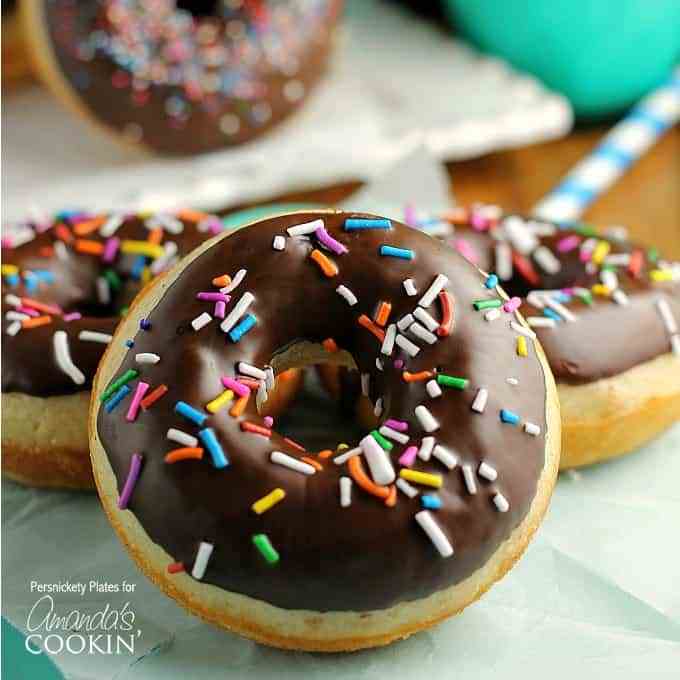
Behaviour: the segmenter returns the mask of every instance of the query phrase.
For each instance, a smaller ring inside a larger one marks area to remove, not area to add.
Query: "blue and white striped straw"
[[[660,137],[663,133],[680,120],[680,66],[677,66],[668,81],[641,100],[624,119],[614,126],[592,153],[576,165],[556,187],[534,207],[533,213],[536,217],[557,222],[568,222],[578,219],[592,202],[618,180],[632,164],[646,152]]]

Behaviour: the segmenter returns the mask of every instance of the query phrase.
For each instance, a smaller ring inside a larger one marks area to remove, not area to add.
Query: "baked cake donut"
[[[196,2],[167,0],[25,0],[22,4],[27,34],[40,76],[62,101],[117,136],[159,153],[186,155],[215,150],[250,140],[273,127],[300,106],[325,70],[332,43],[332,35],[343,0],[204,0]]]
[[[139,296],[117,330],[96,375],[90,414],[91,455],[99,493],[112,525],[138,565],[164,591],[196,615],[252,639],[278,647],[322,651],[351,650],[385,644],[431,626],[471,604],[512,566],[525,548],[546,510],[558,469],[560,427],[555,385],[538,343],[527,337],[521,315],[514,313],[516,327],[484,321],[485,309],[499,309],[507,300],[489,278],[443,244],[402,224],[372,215],[327,210],[290,213],[261,221],[200,246],[156,285]],[[259,414],[275,373],[326,360],[356,367],[381,423],[354,446],[313,452],[283,436]],[[240,283],[230,293],[226,316],[194,331],[191,320],[213,312],[198,296],[215,289],[213,279],[225,275]],[[144,412],[136,407],[140,398],[161,384],[169,386],[166,396]],[[159,355],[157,364],[138,364],[137,352]]]
[[[480,268],[494,272],[504,289],[513,297],[512,309],[523,299],[520,309],[542,345],[556,380],[562,413],[562,469],[583,466],[631,452],[680,419],[680,265],[663,260],[655,250],[630,243],[621,227],[600,233],[591,226],[579,225],[563,226],[501,213],[497,206],[478,205],[468,209],[459,207],[440,216],[422,216],[408,210],[408,222],[438,236]],[[323,369],[326,384],[347,399],[359,391],[357,378],[333,375],[330,368]],[[486,314],[490,325],[511,323],[507,314],[492,309]],[[365,421],[369,404],[361,405]]]
[[[52,221],[21,224],[3,239],[2,290],[3,333],[2,350],[2,473],[15,480],[32,485],[73,488],[94,487],[88,450],[87,413],[92,380],[102,354],[128,304],[146,281],[163,272],[180,257],[223,228],[219,219],[189,210],[173,214],[124,214],[98,215],[74,212],[59,213]],[[282,383],[270,408],[283,408],[297,390],[298,375]],[[222,307],[216,293],[215,314]],[[139,360],[154,361],[151,356]]]
[[[2,83],[4,87],[10,84],[15,84],[26,79],[30,73],[30,62],[16,6],[16,1],[6,0],[2,3]]]

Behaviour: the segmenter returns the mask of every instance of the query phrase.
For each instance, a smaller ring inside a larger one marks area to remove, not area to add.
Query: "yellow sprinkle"
[[[593,294],[603,296],[610,296],[611,292],[610,288],[603,284],[594,284],[591,289]]]
[[[121,244],[121,252],[127,254],[135,254],[142,255],[153,258],[158,258],[162,256],[165,251],[160,245],[149,243],[148,241],[130,240],[123,240]]]
[[[522,357],[528,357],[528,351],[526,339],[524,336],[517,336],[517,354]]]
[[[336,452],[340,452],[341,451],[346,450],[349,448],[348,444],[344,443],[339,443],[336,449]]]
[[[672,279],[672,271],[666,270],[655,269],[649,272],[650,277],[654,282],[671,281]]]
[[[153,214],[153,212],[148,210],[144,210],[142,211],[138,211],[136,216],[140,219],[149,219]]]
[[[255,502],[251,507],[254,512],[259,515],[265,512],[284,499],[286,495],[284,490],[280,488],[276,488],[268,494]]]
[[[409,469],[402,469],[400,472],[400,476],[408,481],[427,486],[438,488],[442,487],[442,475],[426,473]]]
[[[0,273],[3,275],[13,275],[18,273],[20,271],[16,265],[8,264],[2,264]]]
[[[612,248],[608,241],[599,241],[594,250],[593,249],[592,261],[596,264],[601,264],[607,256]]]
[[[149,267],[145,267],[142,271],[141,278],[142,284],[145,285],[151,280],[152,276],[151,271]]]
[[[216,413],[227,404],[231,402],[234,398],[234,394],[232,390],[225,390],[221,394],[211,401],[206,405],[206,410],[211,413]]]

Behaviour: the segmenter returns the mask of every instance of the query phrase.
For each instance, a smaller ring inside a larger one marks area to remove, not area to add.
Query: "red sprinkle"
[[[177,573],[184,572],[185,570],[184,564],[181,562],[176,562],[168,565],[167,570],[167,572],[172,574]]]
[[[513,252],[512,257],[512,261],[515,268],[517,269],[524,279],[534,286],[538,286],[540,283],[540,279],[531,262],[526,258],[517,252]]]
[[[271,437],[272,431],[267,428],[248,421],[240,421],[240,429],[243,431],[262,435],[266,437]]]
[[[631,255],[628,266],[628,271],[633,277],[638,278],[640,274],[644,261],[644,254],[642,250],[636,248]]]
[[[439,328],[436,329],[436,334],[440,337],[446,337],[450,335],[453,327],[453,299],[447,291],[441,291],[438,296],[442,309],[442,319]]]
[[[284,437],[284,441],[293,448],[303,453],[306,453],[306,449],[304,447],[293,440],[289,438]]]
[[[159,399],[168,391],[168,388],[164,383],[156,388],[145,397],[140,403],[143,410],[147,410],[154,403]]]

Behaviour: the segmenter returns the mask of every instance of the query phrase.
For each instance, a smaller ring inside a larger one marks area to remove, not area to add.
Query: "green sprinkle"
[[[503,303],[500,299],[485,299],[481,300],[473,301],[473,307],[478,311],[488,309],[497,308],[501,307]]]
[[[104,272],[104,276],[107,280],[113,290],[118,291],[121,287],[121,281],[119,277],[116,272],[111,269],[109,269]]]
[[[371,434],[381,447],[387,451],[391,451],[393,447],[393,444],[380,434],[377,430],[372,430]]]
[[[266,534],[256,534],[252,536],[252,541],[264,558],[269,564],[275,564],[279,562],[279,554],[272,545]]]
[[[597,229],[591,226],[583,224],[585,225],[577,225],[574,230],[579,234],[585,237],[597,237],[598,235]]]
[[[647,254],[648,259],[653,263],[654,263],[658,260],[659,256],[658,250],[657,249],[652,247],[648,249]]]
[[[589,291],[582,291],[584,292],[580,292],[576,295],[587,305],[592,305],[593,303],[593,296],[591,292]]]
[[[134,369],[128,369],[125,373],[112,383],[109,386],[100,397],[100,401],[105,401],[121,387],[137,377],[140,373]]]
[[[469,383],[468,379],[446,375],[447,374],[437,374],[437,383],[442,386],[454,388],[459,390],[463,390],[467,387]]]

